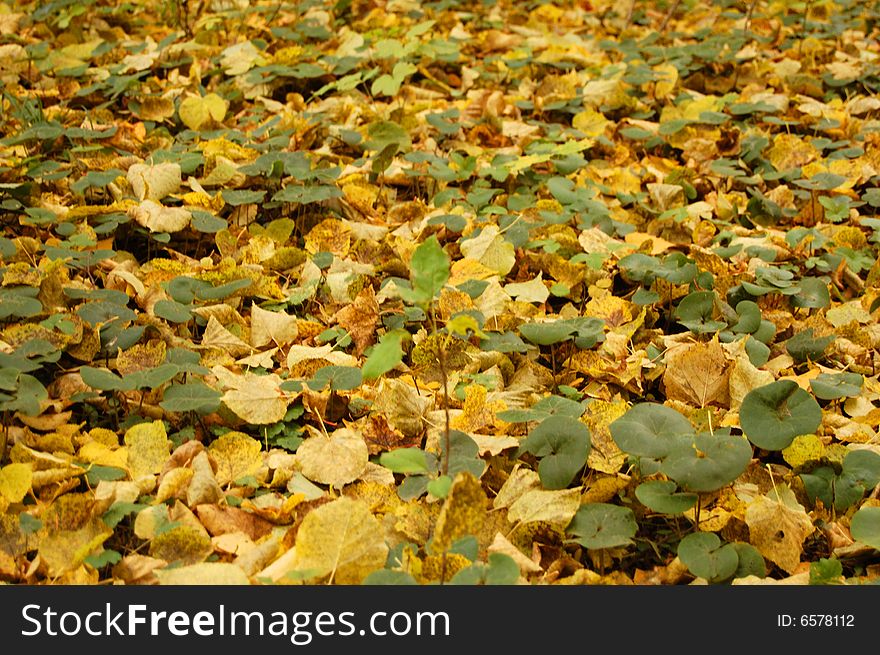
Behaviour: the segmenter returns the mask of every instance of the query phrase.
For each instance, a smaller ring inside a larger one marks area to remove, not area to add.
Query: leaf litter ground
[[[0,4],[0,319],[0,444],[0,578],[13,583],[472,584],[873,583],[880,572],[880,384],[877,376],[880,198],[880,9],[872,2],[422,2],[58,2]]]

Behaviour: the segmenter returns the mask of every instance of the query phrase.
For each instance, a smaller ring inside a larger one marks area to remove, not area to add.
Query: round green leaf
[[[767,569],[765,560],[758,550],[750,544],[739,542],[730,544],[736,552],[738,556],[738,565],[734,577],[739,578],[745,577],[753,575],[759,578],[764,578],[767,574]]]
[[[722,321],[714,320],[715,304],[717,297],[714,291],[697,291],[691,293],[681,301],[675,311],[675,316],[680,323],[696,334],[715,332],[724,328],[728,325]]]
[[[361,371],[358,367],[340,366],[330,365],[332,366],[325,366],[317,370],[313,376],[307,383],[311,389],[319,390],[329,386],[334,391],[354,389],[361,385],[362,377]]]
[[[544,346],[550,345],[564,341],[570,338],[576,331],[575,326],[564,321],[553,321],[542,323],[527,323],[519,326],[519,330],[522,337],[537,345]]]
[[[822,411],[815,399],[791,380],[780,380],[752,390],[745,397],[740,409],[740,420],[743,431],[754,445],[767,450],[781,450],[787,447],[796,436],[814,433],[821,423]]]
[[[860,394],[863,382],[863,377],[856,373],[843,372],[838,374],[834,374],[822,373],[810,381],[811,388],[816,397],[825,400],[830,400],[848,397],[853,397]]]
[[[550,490],[566,488],[586,462],[591,446],[589,428],[576,418],[560,415],[547,417],[535,428],[521,444],[521,450],[542,458],[537,469],[543,486]]]
[[[684,488],[696,492],[706,492],[718,489],[732,482],[744,471],[752,457],[752,449],[747,440],[730,434],[729,429],[716,430],[714,434],[700,433],[694,437],[692,444],[688,445],[681,443],[671,451],[664,459],[660,469],[664,474],[673,479]]]
[[[695,505],[698,499],[697,493],[676,493],[677,485],[674,481],[646,481],[636,488],[635,495],[639,501],[653,511],[665,514],[681,514]]]
[[[800,284],[800,292],[791,296],[791,303],[794,307],[803,308],[820,308],[827,307],[830,303],[830,296],[826,282],[816,277],[809,277],[802,280]]]
[[[638,528],[633,512],[629,509],[615,505],[602,503],[590,503],[581,506],[566,529],[566,533],[570,533],[578,537],[573,540],[588,549],[598,549],[618,547],[629,545]]]
[[[736,306],[736,311],[739,317],[738,322],[731,327],[732,331],[739,334],[751,334],[756,332],[761,325],[761,312],[757,304],[752,301],[746,300],[742,300]]]
[[[418,448],[399,448],[381,454],[379,460],[380,465],[396,473],[412,474],[425,473],[429,470],[425,451]]]
[[[164,390],[163,399],[158,405],[167,411],[175,412],[194,411],[207,414],[216,411],[219,407],[222,394],[200,381],[196,380],[181,384],[174,384]]]
[[[880,507],[871,506],[873,507],[862,507],[853,515],[850,526],[850,530],[854,539],[880,551]]]
[[[715,533],[707,532],[698,532],[690,534],[683,538],[679,545],[677,553],[680,559],[694,575],[705,579],[711,582],[716,582],[728,579],[735,574],[739,565],[739,557],[737,551],[731,543],[723,545],[720,539]]]
[[[611,435],[617,446],[627,453],[642,457],[663,458],[679,440],[681,436],[690,437],[694,432],[691,424],[682,414],[666,406],[654,403],[642,403],[632,407],[622,416],[610,424]]]

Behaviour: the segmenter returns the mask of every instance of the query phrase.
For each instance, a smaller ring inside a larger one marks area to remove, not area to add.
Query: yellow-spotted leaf
[[[156,420],[148,423],[144,423],[133,426],[126,431],[124,441],[128,448],[128,466],[132,479],[136,479],[145,475],[157,474],[161,472],[170,454],[171,442],[167,437],[166,430],[163,421]]]

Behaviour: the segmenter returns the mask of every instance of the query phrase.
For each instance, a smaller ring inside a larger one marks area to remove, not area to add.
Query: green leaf
[[[682,299],[675,311],[675,316],[680,323],[696,334],[716,332],[728,326],[725,322],[713,319],[717,297],[714,291],[695,291]]]
[[[436,236],[432,235],[416,248],[410,262],[410,278],[413,290],[404,294],[404,299],[422,306],[427,306],[439,293],[448,280],[450,273],[450,259],[439,243]]]
[[[328,386],[334,391],[347,390],[351,390],[359,387],[362,381],[362,377],[361,370],[356,367],[342,366],[334,366],[332,365],[323,367],[317,370],[313,376],[307,383],[313,390],[321,390]]]
[[[174,300],[163,299],[156,302],[154,306],[154,312],[157,317],[176,323],[185,323],[192,319],[192,314],[188,306],[180,303]]]
[[[627,508],[605,503],[588,503],[581,506],[566,529],[566,533],[570,533],[576,536],[575,542],[589,549],[599,549],[619,547],[630,545],[638,529],[633,512]]]
[[[249,190],[245,189],[239,190],[223,189],[221,193],[224,201],[231,206],[238,206],[248,204],[254,204],[262,202],[266,192],[265,190]]]
[[[83,560],[86,564],[96,569],[99,569],[111,564],[115,564],[122,560],[122,555],[118,552],[114,550],[103,550],[102,552],[96,555],[90,555]]]
[[[830,335],[823,337],[813,337],[814,330],[812,327],[799,332],[786,341],[786,350],[792,357],[796,363],[803,363],[809,361],[819,361],[824,355],[824,351],[835,339],[834,335]]]
[[[843,570],[842,563],[836,558],[821,558],[817,561],[810,563],[809,580],[809,585],[820,585],[841,584],[843,576]]]
[[[850,525],[850,530],[854,539],[875,549],[880,550],[880,507],[872,506],[870,507],[861,507],[853,516]]]
[[[668,407],[654,403],[641,403],[632,407],[622,416],[609,425],[612,438],[621,450],[634,455],[659,459],[665,457],[672,447],[683,437],[690,443],[694,430],[690,423],[682,414]]]
[[[38,315],[43,312],[43,307],[41,302],[35,297],[40,289],[29,287],[5,287],[0,290],[0,319],[5,319],[11,317],[15,317],[26,318]]]
[[[698,532],[689,534],[682,539],[677,550],[678,557],[694,575],[705,579],[710,582],[717,582],[725,580],[733,576],[739,566],[739,557],[736,550],[731,543],[722,546],[720,538],[714,533],[708,532]]]
[[[428,473],[429,469],[425,451],[417,448],[400,448],[380,454],[379,464],[395,473],[411,474]]]
[[[568,340],[575,334],[576,330],[575,326],[565,321],[553,321],[549,322],[526,323],[519,326],[520,335],[529,341],[537,345],[546,346]]]
[[[751,391],[745,396],[740,411],[740,420],[742,428],[749,440],[755,445],[766,450],[781,450],[789,446],[796,436],[815,433],[821,423],[822,411],[815,399],[791,380],[779,380]]]
[[[827,283],[820,279],[813,277],[802,279],[799,286],[800,290],[797,294],[791,296],[791,302],[792,306],[800,308],[822,308],[827,307],[830,303],[830,295],[828,289]]]
[[[655,480],[641,483],[635,490],[635,495],[640,502],[653,511],[665,514],[681,514],[695,505],[698,499],[698,495],[693,493],[676,493],[677,486],[676,482]]]
[[[520,575],[519,567],[511,557],[502,553],[490,553],[488,559],[488,564],[475,563],[457,572],[448,583],[454,585],[513,585],[517,583]]]
[[[759,578],[765,578],[767,574],[767,568],[766,563],[762,555],[755,547],[750,544],[738,542],[730,545],[734,548],[738,556],[738,565],[733,577],[740,578],[750,576],[755,576]]]
[[[520,450],[531,453],[540,458],[538,470],[542,485],[549,490],[562,489],[566,488],[585,464],[590,450],[590,432],[586,425],[577,419],[566,416],[550,416],[542,421],[521,444]]]
[[[735,480],[746,468],[752,456],[752,449],[747,440],[739,436],[730,435],[730,429],[718,429],[713,433],[700,433],[694,437],[692,443],[688,444],[681,440],[673,447],[663,460],[660,470],[686,489],[696,492],[706,492],[716,490]]]
[[[111,371],[107,369],[100,369],[89,366],[82,366],[79,371],[84,383],[95,389],[112,391],[113,390],[130,390],[134,387],[122,378]]]
[[[394,330],[380,337],[379,343],[372,348],[361,370],[363,380],[367,381],[378,378],[394,368],[402,361],[403,355],[402,343],[404,338],[409,335],[403,330]]]
[[[381,569],[371,573],[364,578],[361,585],[393,585],[397,586],[414,585],[418,585],[418,583],[410,574],[403,571]]]
[[[195,380],[182,384],[174,384],[164,390],[163,399],[158,405],[167,411],[177,412],[193,411],[204,414],[216,411],[220,406],[222,394],[218,391],[210,387],[203,382]]]
[[[855,373],[843,372],[838,374],[821,373],[815,378],[809,381],[811,388],[816,397],[825,400],[830,400],[848,397],[853,397],[858,396],[861,392],[863,381],[862,375]]]
[[[447,475],[442,475],[437,478],[430,481],[427,486],[427,491],[437,498],[446,498],[452,486],[453,480]]]

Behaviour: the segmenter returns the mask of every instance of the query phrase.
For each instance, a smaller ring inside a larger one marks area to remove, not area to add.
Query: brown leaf
[[[663,376],[663,381],[668,399],[679,400],[702,408],[713,403],[726,406],[729,402],[728,389],[728,366],[723,350],[717,340],[706,343],[697,343],[676,348],[668,353],[666,359],[666,369]]]
[[[417,436],[407,436],[389,424],[387,419],[382,413],[370,416],[358,424],[362,436],[368,447],[369,455],[375,455],[385,451],[389,451],[397,448],[418,447],[421,443],[421,438]]]
[[[367,348],[375,342],[376,326],[379,316],[379,306],[376,300],[374,291],[371,285],[367,284],[351,304],[345,306],[336,313],[335,319],[351,336],[356,346],[356,352],[359,357]]]
[[[203,504],[195,507],[195,513],[211,536],[236,532],[242,532],[255,542],[271,532],[274,526],[270,521],[256,516],[239,508],[226,506],[222,507],[212,504]]]

